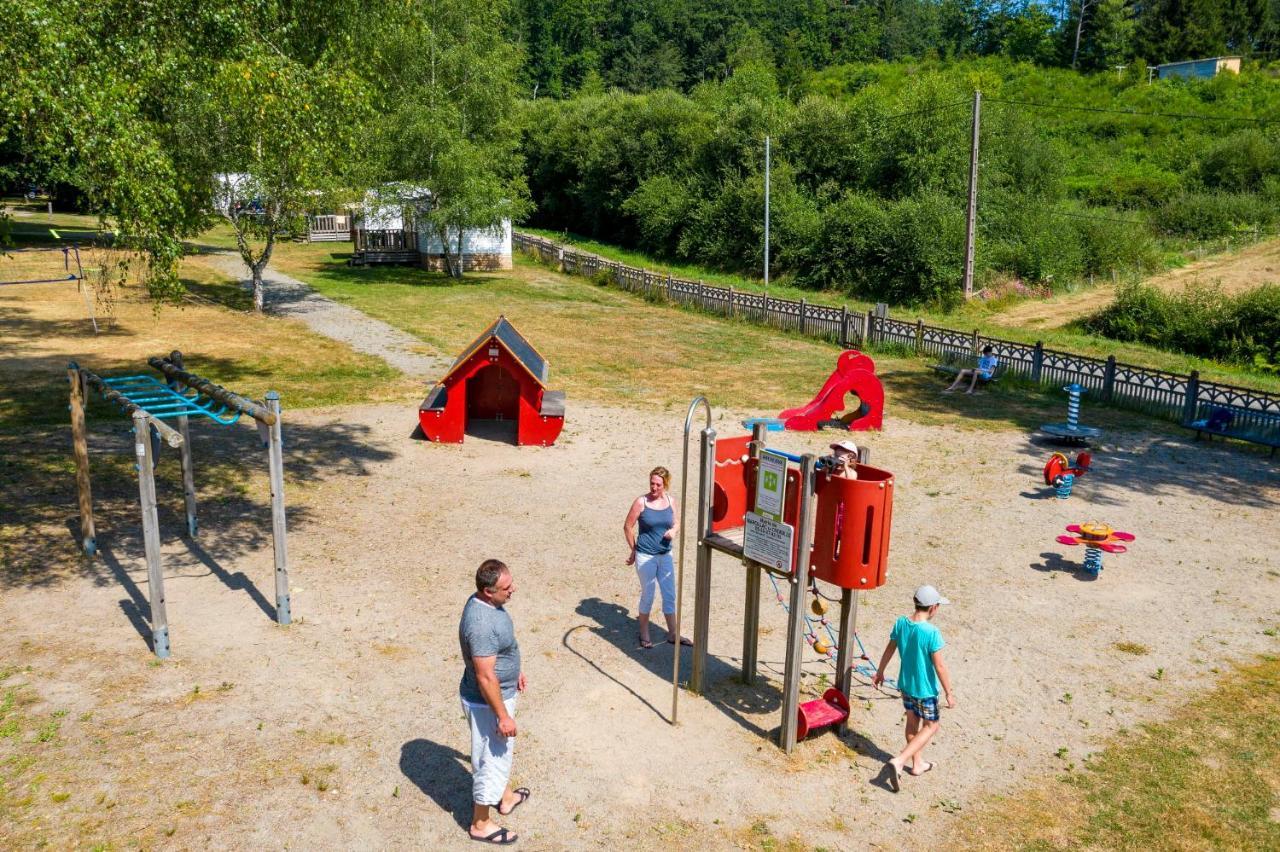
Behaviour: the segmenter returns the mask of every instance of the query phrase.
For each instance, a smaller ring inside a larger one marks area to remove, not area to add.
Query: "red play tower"
[[[462,443],[469,420],[515,421],[517,445],[552,445],[562,429],[565,409],[565,392],[547,390],[548,365],[546,360],[502,315],[466,348],[420,406],[419,417],[422,430],[428,439],[435,442]]]

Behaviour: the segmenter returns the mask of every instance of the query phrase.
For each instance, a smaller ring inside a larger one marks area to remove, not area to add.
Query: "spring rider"
[[[1072,465],[1065,454],[1058,452],[1053,453],[1043,469],[1043,476],[1045,484],[1053,488],[1058,499],[1066,499],[1070,497],[1074,482],[1086,473],[1091,465],[1091,454],[1082,450],[1077,456],[1075,461]]]
[[[1110,526],[1094,521],[1084,524],[1067,526],[1065,530],[1073,535],[1059,535],[1056,539],[1058,543],[1074,546],[1085,545],[1086,549],[1083,567],[1085,571],[1096,577],[1102,569],[1103,552],[1120,554],[1127,552],[1127,548],[1118,542],[1134,542],[1135,536],[1129,533],[1114,530]]]
[[[1066,423],[1041,425],[1040,430],[1065,443],[1081,445],[1087,445],[1089,439],[1101,438],[1102,430],[1096,427],[1079,425],[1080,397],[1087,389],[1075,382],[1062,388],[1067,392],[1069,397]]]

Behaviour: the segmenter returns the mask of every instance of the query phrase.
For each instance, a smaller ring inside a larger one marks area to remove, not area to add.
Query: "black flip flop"
[[[503,816],[507,816],[514,812],[517,808],[530,798],[531,794],[531,790],[525,786],[511,791],[520,797],[516,803],[512,806],[510,810],[505,812],[501,811],[500,804],[497,809],[499,814]]]
[[[477,837],[468,833],[471,840],[478,842],[483,842],[496,845],[507,845],[514,844],[518,839],[518,835],[510,834],[506,828],[502,828],[485,837]]]
[[[686,638],[682,637],[679,644],[686,647],[693,647],[693,642]],[[669,638],[665,641],[669,644],[676,644],[674,639]]]
[[[654,647],[653,642],[649,640],[647,640],[640,638],[642,639],[638,639],[638,646],[642,649],[650,649]]]

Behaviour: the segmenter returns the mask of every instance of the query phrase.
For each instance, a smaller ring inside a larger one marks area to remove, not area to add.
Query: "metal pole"
[[[132,414],[134,447],[137,464],[143,525],[144,549],[148,572],[148,595],[150,604],[153,651],[158,658],[167,658],[170,654],[169,636],[161,560],[152,445],[149,432],[149,418],[143,411],[136,411]]]
[[[688,444],[694,413],[700,404],[706,409],[707,429],[710,429],[712,415],[709,403],[704,396],[697,396],[690,404],[687,411],[683,432],[683,445],[680,506],[681,516],[678,552],[675,625],[676,641],[673,665],[671,725],[676,724],[678,711],[680,658],[681,658],[679,639],[681,635],[682,595],[685,552],[687,505],[688,463]],[[700,493],[705,494],[709,484],[701,479],[702,467],[700,467]],[[701,521],[698,538],[702,537]]]
[[[755,682],[758,666],[758,646],[761,582],[763,569],[754,560],[744,559],[743,563],[746,574],[745,605],[742,664],[742,679],[744,684],[750,685]],[[749,457],[758,460],[761,452],[765,449],[767,438],[767,424],[755,423],[752,430],[752,442],[749,447]]]
[[[179,433],[183,439],[180,454],[188,535],[193,539],[197,536],[198,529],[196,496],[195,492],[193,462],[189,433],[189,419],[185,414],[177,419]],[[180,353],[175,351],[172,356],[175,364],[181,369],[183,366]],[[176,382],[170,380],[169,386],[176,389]]]
[[[84,408],[87,391],[83,378],[74,362],[69,365],[67,373],[70,386],[70,405],[74,458],[75,456],[82,547],[86,555],[93,556],[96,552],[96,534],[93,513],[90,479],[89,459],[87,449],[87,431]]]
[[[856,633],[858,598],[857,590],[843,588],[841,597],[840,610],[839,643],[837,654],[837,687],[848,699],[851,683],[851,665],[850,661]],[[849,726],[849,717],[846,717],[839,727],[839,734],[847,733]]]
[[[968,201],[966,221],[966,241],[963,280],[964,297],[967,299],[973,296],[974,258],[977,205],[981,98],[981,92],[975,89],[972,117],[972,130]]]
[[[709,627],[712,549],[705,539],[710,526],[715,460],[716,432],[708,426],[701,432],[701,464],[700,481],[706,484],[704,491],[699,495],[698,532],[698,555],[695,580],[695,629],[690,690],[701,693],[703,686],[709,640]]]
[[[796,743],[800,680],[802,671],[804,640],[804,597],[808,584],[809,564],[814,522],[814,489],[816,458],[813,454],[804,454],[801,463],[799,518],[797,536],[796,563],[792,572],[781,728],[779,740],[784,751],[790,755]]]
[[[283,449],[279,394],[275,391],[269,391],[266,396],[266,405],[272,416],[269,433],[269,466],[271,491],[277,622],[282,625],[291,624],[291,615],[289,591],[286,519],[284,498]]]
[[[771,146],[770,137],[766,135],[765,142],[765,197],[764,220],[764,292],[767,300],[767,292],[769,283],[770,259],[770,188],[771,166]]]

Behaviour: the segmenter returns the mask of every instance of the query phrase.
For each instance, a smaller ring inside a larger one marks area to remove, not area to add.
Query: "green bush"
[[[1180,293],[1170,294],[1148,285],[1132,284],[1120,288],[1113,303],[1084,322],[1088,330],[1118,340],[1146,343],[1164,350],[1275,370],[1280,364],[1280,286],[1268,283],[1251,291],[1233,296],[1225,294],[1218,287],[1191,285]]]
[[[1267,226],[1275,220],[1275,209],[1265,198],[1252,194],[1215,192],[1211,193],[1186,193],[1168,202],[1156,211],[1154,223],[1159,230],[1169,235],[1198,239],[1212,239],[1224,237],[1246,228]]]

